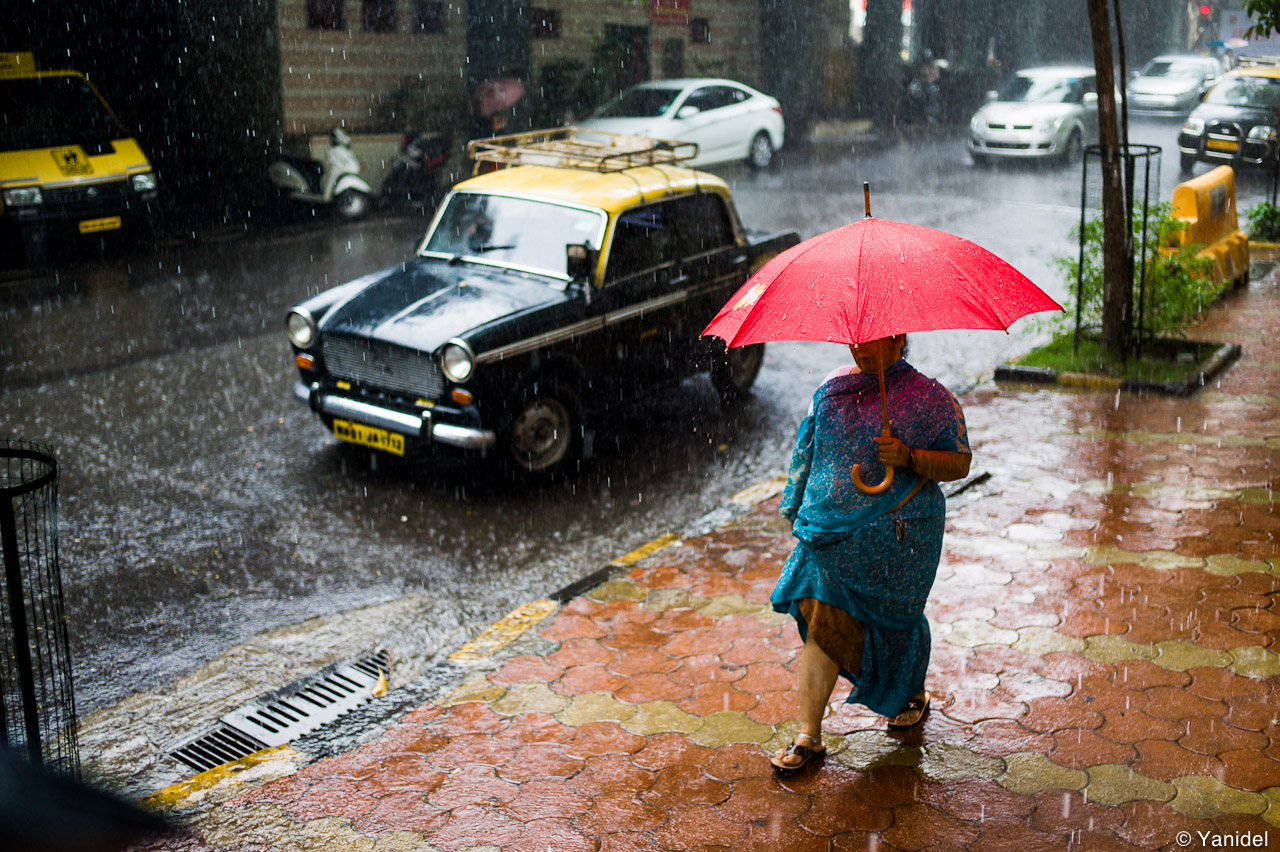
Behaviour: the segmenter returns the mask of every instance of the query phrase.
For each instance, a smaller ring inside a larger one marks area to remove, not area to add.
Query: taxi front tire
[[[719,396],[723,407],[729,407],[741,400],[749,391],[756,379],[762,366],[765,346],[761,343],[729,349],[717,358],[713,365],[710,375],[712,384]]]
[[[583,431],[579,403],[575,394],[556,381],[531,384],[520,394],[511,419],[503,434],[507,460],[519,474],[529,477],[550,477],[562,472],[582,455]]]

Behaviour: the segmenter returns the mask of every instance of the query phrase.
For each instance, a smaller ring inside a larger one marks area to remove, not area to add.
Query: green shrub
[[[1249,221],[1248,235],[1251,239],[1270,242],[1280,241],[1280,206],[1267,202],[1262,202],[1249,209],[1245,214]]]
[[[1131,215],[1134,238],[1134,292],[1135,330],[1138,315],[1142,316],[1144,336],[1181,335],[1184,329],[1202,318],[1206,309],[1225,290],[1225,283],[1211,280],[1213,262],[1196,256],[1203,246],[1197,245],[1160,249],[1173,243],[1172,235],[1182,230],[1186,224],[1170,216],[1171,204],[1163,203],[1149,207],[1145,223],[1140,209]],[[1101,326],[1103,306],[1103,224],[1100,216],[1084,224],[1084,240],[1081,313],[1081,327],[1097,329]],[[1068,280],[1068,309],[1048,322],[1059,330],[1074,329],[1076,320],[1075,294],[1079,257],[1056,259],[1056,264]],[[1145,268],[1145,309],[1138,307],[1144,270],[1138,267],[1144,232],[1147,246]],[[1072,236],[1079,241],[1081,228],[1077,225],[1072,228]]]

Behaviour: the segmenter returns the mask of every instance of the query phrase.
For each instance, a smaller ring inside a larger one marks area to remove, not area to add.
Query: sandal
[[[925,689],[907,702],[902,711],[888,722],[889,728],[906,728],[915,726],[921,721],[930,704],[931,694]]]
[[[770,761],[778,775],[788,775],[793,774],[805,767],[812,761],[816,761],[825,756],[825,749],[819,738],[800,732],[788,747],[782,759],[785,759],[794,755],[800,758],[799,762],[794,764],[784,763],[776,756],[771,756]],[[816,747],[803,745],[797,741],[802,737],[817,745]]]

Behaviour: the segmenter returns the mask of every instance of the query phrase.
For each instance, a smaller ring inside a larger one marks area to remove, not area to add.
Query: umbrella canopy
[[[480,117],[486,117],[512,106],[526,94],[524,84],[516,78],[505,77],[485,80],[477,85],[472,91],[470,100],[473,113]]]
[[[750,277],[704,330],[702,335],[720,337],[731,347],[778,340],[805,340],[857,344],[906,332],[948,329],[1007,329],[1015,320],[1034,312],[1063,309],[1027,278],[996,255],[967,240],[942,231],[868,216],[854,223],[811,238],[778,255]]]
[[[920,226],[868,217],[810,239],[778,255],[750,277],[704,330],[703,335],[723,338],[728,348],[783,339],[861,344],[907,332],[949,329],[1007,329],[1016,319],[1034,312],[1063,309],[1016,269],[989,251],[955,235]],[[863,484],[858,464],[850,470],[855,486],[866,493],[882,493],[893,483],[894,469],[886,465],[886,476],[878,486]],[[891,436],[882,368],[879,377],[884,437]],[[864,183],[868,212],[870,194]]]

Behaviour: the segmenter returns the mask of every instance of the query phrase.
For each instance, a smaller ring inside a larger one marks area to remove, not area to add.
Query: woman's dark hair
[[[909,336],[905,333],[902,334],[903,340],[903,344],[901,352],[901,358],[906,358],[909,346]]]

